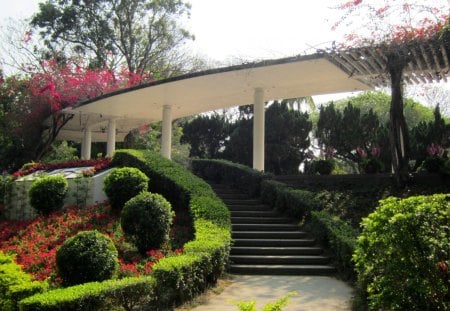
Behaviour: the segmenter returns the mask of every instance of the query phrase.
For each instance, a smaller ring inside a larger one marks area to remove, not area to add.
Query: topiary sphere
[[[43,214],[48,214],[63,207],[64,203],[64,199],[68,191],[68,183],[66,179],[62,176],[55,175],[57,176],[46,176],[35,180],[32,184],[28,192],[30,205],[39,212]]]
[[[121,215],[121,225],[126,238],[136,246],[141,254],[145,254],[148,250],[155,249],[159,249],[169,238],[169,233],[170,227],[174,213],[169,202],[162,195],[147,192],[143,192],[128,201],[123,208]]]
[[[126,167],[113,169],[109,175],[105,177],[103,190],[104,190],[110,201],[112,209],[117,210],[121,210],[126,202],[133,197],[148,189],[148,185],[149,179],[143,172],[136,168]]]
[[[64,285],[69,286],[95,281],[101,281],[110,279],[116,275],[119,266],[118,259],[118,252],[111,239],[107,236],[95,230],[91,231],[83,231],[68,239],[64,243],[57,251],[56,256],[56,263],[59,275],[62,279]]]

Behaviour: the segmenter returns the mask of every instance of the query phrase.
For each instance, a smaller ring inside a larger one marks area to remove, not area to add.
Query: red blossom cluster
[[[78,167],[93,166],[93,170],[89,170],[89,174],[93,174],[96,172],[102,171],[110,166],[111,160],[110,158],[100,158],[102,159],[81,160],[77,160],[60,163],[38,163],[24,170],[17,171],[12,174],[13,178],[17,178],[23,176],[28,175],[35,172],[39,170],[52,170],[65,168]]]
[[[16,262],[23,267],[24,271],[32,274],[36,280],[43,280],[47,279],[55,286],[59,286],[61,282],[57,275],[55,256],[57,248],[68,238],[81,231],[90,230],[96,230],[110,236],[119,252],[119,277],[146,275],[150,273],[154,264],[165,257],[184,253],[182,248],[173,251],[149,250],[145,256],[137,255],[131,259],[125,260],[122,256],[129,247],[126,242],[120,226],[120,221],[117,215],[110,213],[108,205],[96,205],[83,208],[72,207],[52,213],[48,216],[40,216],[30,221],[0,221],[0,252],[16,254]]]

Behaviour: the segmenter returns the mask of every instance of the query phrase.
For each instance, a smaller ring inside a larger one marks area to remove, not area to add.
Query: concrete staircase
[[[282,275],[330,275],[335,272],[335,268],[329,264],[329,258],[323,255],[323,249],[316,245],[315,239],[311,238],[307,232],[300,231],[298,226],[289,219],[283,217],[256,199],[250,199],[247,195],[223,185],[213,184],[213,188],[217,194],[226,204],[231,212],[232,232],[233,244],[230,255],[230,267],[229,272],[239,274]]]

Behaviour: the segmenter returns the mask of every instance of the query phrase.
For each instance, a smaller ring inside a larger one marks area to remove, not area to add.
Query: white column
[[[172,121],[171,106],[169,105],[164,105],[163,108],[162,132],[161,145],[161,155],[166,158],[169,159],[171,158],[171,151]]]
[[[106,157],[111,157],[113,156],[115,151],[116,133],[116,120],[114,119],[110,119],[108,124],[107,141],[107,150]]]
[[[254,103],[253,126],[253,169],[260,171],[264,171],[264,163],[265,159],[264,155],[265,149],[265,113],[264,94],[264,90],[261,88],[256,88],[254,95]]]
[[[92,134],[91,129],[90,127],[86,127],[84,130],[84,135],[81,148],[81,158],[85,160],[90,160],[91,156],[91,150]]]

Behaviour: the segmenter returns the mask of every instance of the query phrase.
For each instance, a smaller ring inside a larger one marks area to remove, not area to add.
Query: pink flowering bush
[[[436,173],[442,171],[444,166],[445,161],[444,156],[445,158],[445,150],[442,146],[433,143],[428,146],[427,147],[426,149],[428,156],[423,162],[422,165],[422,169],[426,170],[428,172],[432,173]]]
[[[383,169],[383,164],[380,159],[381,153],[381,149],[377,146],[372,146],[369,152],[366,149],[359,147],[356,148],[356,153],[359,157],[359,163],[361,171],[367,174],[372,174],[381,172]]]

